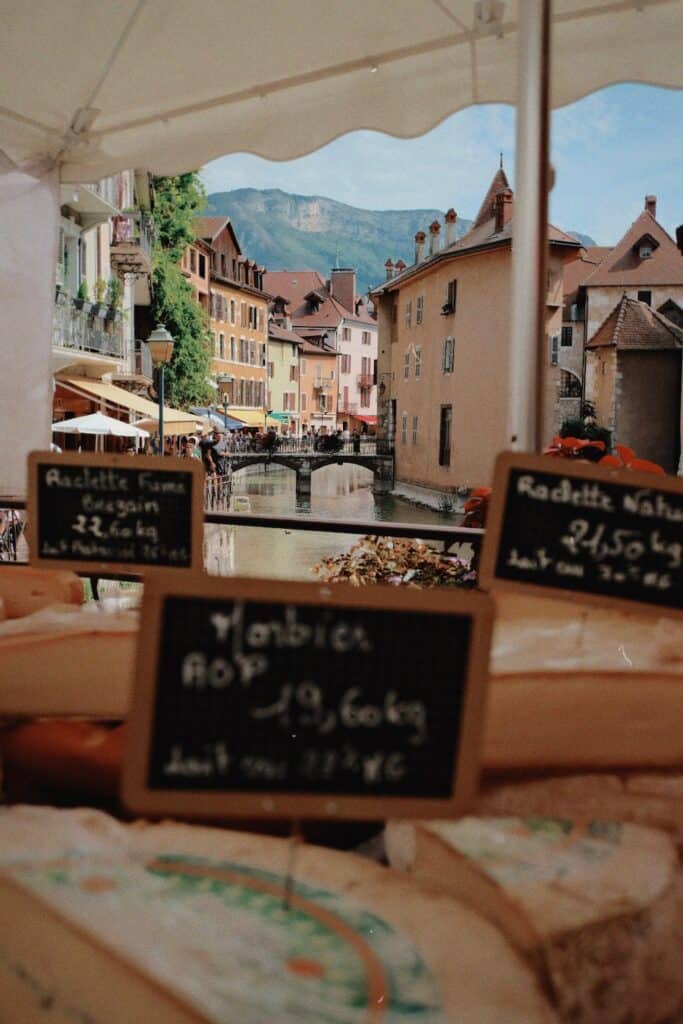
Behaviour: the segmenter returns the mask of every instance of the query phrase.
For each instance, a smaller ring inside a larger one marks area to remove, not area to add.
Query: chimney
[[[656,210],[657,200],[655,195],[647,195],[645,198],[645,210],[652,215],[653,218],[656,218]]]
[[[388,281],[392,279],[394,275],[394,266],[393,262],[390,258],[385,261],[386,279]]]
[[[291,315],[287,314],[284,317],[283,327],[286,331],[292,331],[292,322]]]
[[[415,236],[415,264],[419,264],[423,260],[426,240],[426,235],[424,231],[418,231]]]
[[[501,232],[506,224],[512,219],[512,210],[513,194],[511,189],[507,188],[496,194],[495,199],[495,233],[497,234]]]
[[[406,268],[406,263],[400,258],[395,265],[395,272],[396,276],[402,273]]]
[[[349,268],[334,268],[331,272],[330,293],[343,307],[353,313],[356,295],[356,273],[355,269]]]
[[[440,248],[440,240],[439,236],[440,230],[440,226],[439,222],[435,220],[429,227],[430,237],[430,256],[438,252]]]
[[[456,242],[456,233],[457,215],[454,209],[452,208],[447,211],[445,218],[446,227],[445,232],[445,244],[447,248]]]

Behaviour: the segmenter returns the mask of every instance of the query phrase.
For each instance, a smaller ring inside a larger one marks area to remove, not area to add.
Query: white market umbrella
[[[120,437],[145,438],[150,435],[147,431],[98,412],[91,414],[57,422],[52,424],[52,433],[83,434],[101,436],[113,436]]]

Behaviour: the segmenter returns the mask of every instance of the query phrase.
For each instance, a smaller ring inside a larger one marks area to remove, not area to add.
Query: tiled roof
[[[591,246],[583,249],[577,259],[565,264],[563,271],[563,290],[566,303],[574,302],[579,287],[583,285],[610,251],[610,247],[603,247]]]
[[[213,240],[223,227],[229,223],[229,218],[225,216],[207,216],[203,217],[196,217],[194,225],[197,236],[206,239]]]
[[[327,345],[323,347],[312,343],[306,340],[303,340],[300,352],[303,355],[332,356],[336,357],[337,354],[335,350]]]
[[[586,348],[591,349],[614,346],[618,349],[679,349],[683,347],[683,329],[675,325],[666,317],[643,302],[629,298],[625,294],[588,342]]]
[[[300,336],[293,331],[288,330],[272,322],[268,324],[268,337],[280,341],[284,341],[299,345],[303,344]]]
[[[287,299],[289,306],[288,311],[295,326],[304,326],[313,325],[330,330],[335,330],[344,319],[375,325],[376,321],[370,317],[364,307],[358,314],[345,308],[336,298],[330,296],[326,280],[316,271],[271,271],[264,274],[264,288],[273,295],[279,295]],[[324,297],[317,311],[313,311],[304,297],[312,293],[319,293]]]
[[[625,287],[639,285],[649,286],[683,284],[683,258],[675,243],[650,212],[646,210],[636,219],[619,242],[585,282],[588,287],[613,285]],[[652,237],[658,244],[649,258],[640,259],[633,246],[646,234]]]
[[[472,225],[472,229],[476,229],[488,221],[495,216],[495,198],[497,194],[510,187],[505,171],[501,167],[496,172],[491,183],[477,215]]]

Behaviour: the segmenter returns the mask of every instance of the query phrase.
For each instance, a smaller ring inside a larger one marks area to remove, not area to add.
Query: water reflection
[[[445,524],[454,521],[436,512],[418,507],[389,495],[374,495],[372,491],[372,472],[361,467],[350,465],[334,465],[315,471],[312,477],[312,495],[306,499],[295,496],[295,475],[292,471],[280,468],[257,474],[237,473],[234,479],[233,493],[249,495],[252,511],[260,514],[312,516],[326,518],[390,521],[431,524]],[[206,525],[206,568],[209,573],[221,575],[243,575],[306,580],[314,579],[312,567],[322,559],[346,551],[357,538],[358,534],[332,534],[274,529]]]

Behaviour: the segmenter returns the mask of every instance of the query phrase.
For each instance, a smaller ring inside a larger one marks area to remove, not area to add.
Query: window
[[[244,301],[241,304],[241,325],[243,328],[248,326],[247,317],[247,305]]]
[[[452,405],[442,405],[440,409],[439,451],[439,466],[450,466],[451,448],[452,416]]]
[[[266,347],[266,343],[260,343],[260,366],[265,367],[267,359]]]
[[[253,340],[249,340],[249,361],[250,365],[257,365],[256,344]]]
[[[272,379],[274,376],[274,364],[271,360],[267,365],[267,376]]]
[[[264,330],[264,310],[261,306],[257,309],[258,321],[258,330],[263,333]]]
[[[550,339],[550,364],[554,366],[558,364],[559,352],[559,339],[558,335],[553,335]]]
[[[448,337],[444,340],[443,347],[442,372],[445,373],[452,373],[454,369],[454,337]]]
[[[415,378],[420,380],[421,376],[421,347],[415,347]]]
[[[240,337],[239,346],[239,361],[243,363],[248,363],[248,345],[246,339]]]
[[[413,416],[412,427],[412,444],[415,445],[417,444],[418,436],[418,416]]]
[[[639,301],[643,302],[650,306],[652,302],[652,294],[651,290],[642,290],[637,293],[638,302]]]
[[[219,336],[219,355],[221,359],[225,359],[225,337],[222,332]]]
[[[563,326],[561,332],[561,347],[572,347],[573,341],[573,328],[570,326]]]
[[[559,398],[580,398],[582,393],[581,380],[575,375],[565,370],[560,370],[560,377]]]
[[[302,393],[300,397],[301,407],[301,412],[306,411],[307,407],[307,397],[306,393]]]
[[[206,259],[203,254],[199,254],[198,270],[199,274],[202,278],[206,277]]]
[[[290,381],[297,381],[297,369],[296,365],[290,365],[290,369],[289,378]]]
[[[360,390],[360,406],[363,408],[370,408],[370,389],[363,387]]]
[[[457,280],[455,279],[448,282],[446,293],[446,300],[444,305],[442,308],[442,315],[448,315],[454,313],[456,309],[457,299]]]
[[[341,366],[340,368],[342,373],[351,373],[351,354],[343,354],[341,357]]]
[[[401,416],[401,443],[406,445],[407,441],[407,434],[408,414],[404,411]]]
[[[191,272],[196,273],[196,252],[193,248],[190,251],[190,268]]]
[[[362,331],[362,344],[367,345],[371,345],[371,335],[369,331]]]
[[[331,369],[330,372],[329,377],[330,381],[334,381],[335,377],[335,373],[334,369]]]
[[[416,302],[416,324],[422,324],[423,320],[424,300],[424,296],[418,296]]]
[[[344,385],[343,392],[343,404],[342,406],[343,410],[348,410],[349,406],[349,387]]]
[[[231,335],[230,340],[230,359],[235,362],[235,337]]]
[[[405,326],[409,328],[412,323],[412,300],[405,303]]]
[[[410,375],[410,351],[411,350],[407,349],[404,354],[404,363],[403,372],[404,380],[408,380]]]
[[[351,341],[351,328],[345,326],[342,330],[342,341]]]
[[[230,323],[234,325],[236,322],[236,305],[235,300],[231,299],[230,302]]]
[[[302,375],[306,375],[306,360],[301,358],[300,363],[300,371]]]
[[[651,243],[647,242],[643,242],[639,247],[639,255],[640,259],[649,259],[652,255],[652,247]]]

